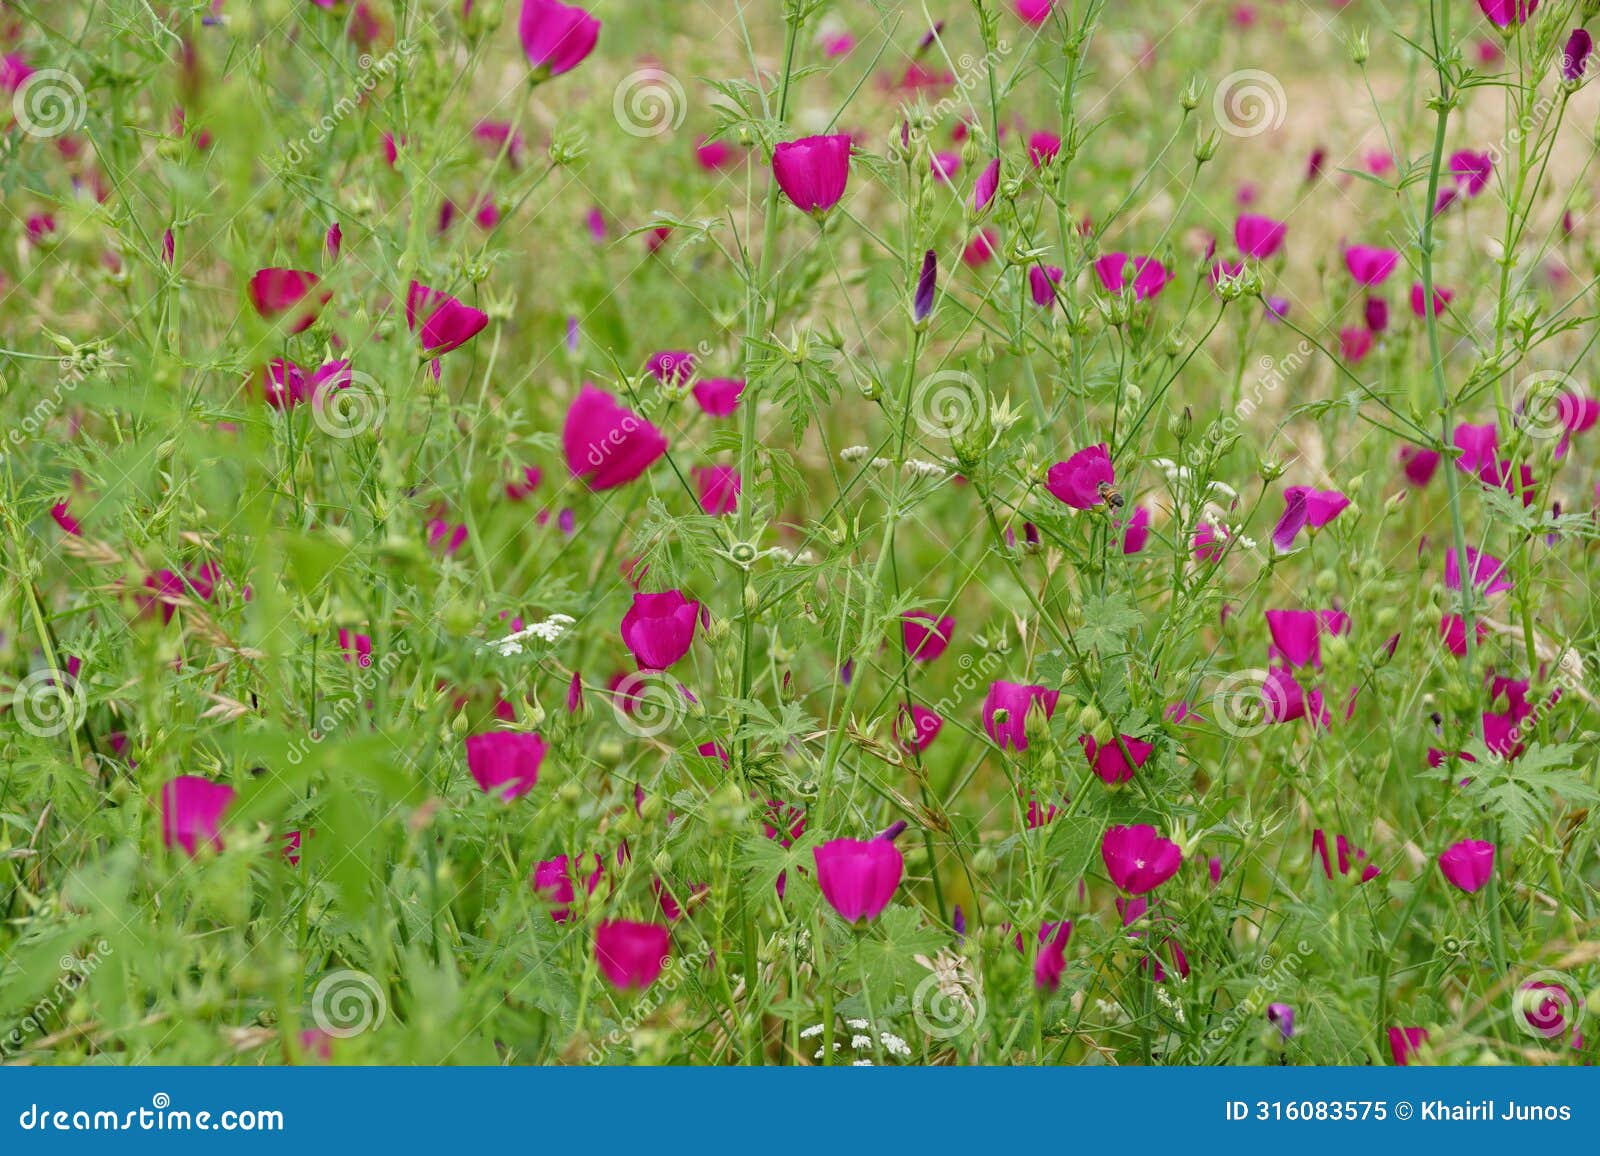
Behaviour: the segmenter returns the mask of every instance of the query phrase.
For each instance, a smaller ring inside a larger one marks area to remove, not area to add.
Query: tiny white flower
[[[861,1034],[852,1035],[851,1043],[851,1047],[856,1050],[867,1050],[873,1048],[873,1041],[870,1036]]]
[[[809,1039],[821,1035],[825,1029],[825,1025],[821,1024],[816,1024],[803,1029],[799,1036],[804,1039]]]

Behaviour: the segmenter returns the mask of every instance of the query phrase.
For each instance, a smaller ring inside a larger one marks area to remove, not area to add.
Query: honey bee
[[[1121,509],[1125,503],[1125,499],[1112,483],[1106,482],[1099,482],[1097,491],[1101,499],[1116,509]]]

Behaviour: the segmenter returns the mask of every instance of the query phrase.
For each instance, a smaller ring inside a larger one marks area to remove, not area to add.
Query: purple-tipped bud
[[[1294,1009],[1288,1004],[1275,1002],[1269,1004],[1266,1010],[1266,1018],[1273,1024],[1278,1027],[1284,1040],[1292,1039],[1294,1028]]]
[[[925,253],[913,303],[913,321],[919,325],[925,324],[932,312],[936,290],[937,272],[937,259],[935,251],[931,249]]]
[[[1562,80],[1575,84],[1582,81],[1593,46],[1592,38],[1584,28],[1580,27],[1573,30],[1565,45],[1561,59]]]
[[[907,828],[908,824],[906,820],[899,820],[892,824],[877,836],[877,840],[892,842]]]

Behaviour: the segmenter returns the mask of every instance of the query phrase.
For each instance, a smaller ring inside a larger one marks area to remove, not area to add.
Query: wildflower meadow
[[[1588,1066],[1600,1050],[1599,396],[1600,1],[1556,0],[4,0],[0,30],[0,1065]]]

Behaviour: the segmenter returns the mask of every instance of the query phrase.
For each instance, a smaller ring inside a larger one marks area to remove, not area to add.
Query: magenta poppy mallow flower
[[[1127,519],[1114,519],[1114,526],[1122,532],[1121,548],[1124,555],[1134,555],[1143,551],[1149,538],[1151,515],[1149,508],[1141,506],[1135,508]]]
[[[724,516],[736,512],[741,486],[741,475],[735,467],[723,465],[697,466],[692,471],[702,511],[710,516]]]
[[[1400,254],[1397,250],[1361,245],[1353,245],[1346,248],[1344,255],[1345,263],[1350,276],[1358,283],[1369,288],[1382,284],[1392,273],[1400,260]]]
[[[413,280],[409,283],[406,300],[407,329],[418,334],[423,357],[435,358],[458,348],[483,330],[488,325],[488,315],[450,295]]]
[[[1429,1041],[1429,1033],[1421,1027],[1391,1027],[1386,1030],[1392,1059],[1396,1066],[1407,1066],[1412,1058],[1418,1056],[1421,1047]]]
[[[1493,872],[1496,844],[1482,840],[1465,840],[1453,844],[1438,856],[1439,867],[1446,880],[1463,892],[1470,894],[1481,890],[1489,881]]]
[[[1018,17],[1025,23],[1034,27],[1042,26],[1050,17],[1054,0],[1016,0],[1015,7]]]
[[[1539,0],[1478,0],[1478,5],[1486,18],[1498,28],[1503,29],[1522,25],[1533,15],[1538,6]]]
[[[1272,538],[1275,549],[1280,553],[1288,552],[1302,529],[1317,530],[1329,523],[1351,504],[1349,498],[1337,490],[1317,490],[1302,486],[1295,486],[1284,489],[1285,510],[1274,529]]]
[[[601,22],[584,9],[554,0],[523,0],[518,25],[519,38],[536,82],[571,71],[590,55],[597,43]]]
[[[1064,269],[1055,266],[1035,265],[1029,268],[1028,273],[1030,294],[1034,303],[1041,307],[1048,307],[1054,304],[1056,297],[1056,285],[1060,283],[1064,275]]]
[[[1505,563],[1468,545],[1466,549],[1466,561],[1472,575],[1472,582],[1485,596],[1512,590],[1512,584],[1506,575]],[[1452,548],[1446,551],[1445,581],[1446,589],[1459,592],[1462,588],[1462,569],[1456,551]]]
[[[539,770],[547,750],[546,742],[538,734],[510,731],[493,731],[489,733],[467,736],[465,744],[469,772],[482,791],[509,801],[530,793],[536,784]]]
[[[1313,832],[1312,845],[1313,852],[1320,860],[1325,877],[1332,881],[1336,874],[1341,878],[1349,876],[1355,870],[1357,883],[1364,884],[1381,875],[1381,869],[1369,862],[1367,852],[1363,849],[1353,846],[1344,834],[1336,834],[1331,857],[1326,832],[1319,827]]]
[[[853,924],[876,918],[889,903],[902,878],[905,860],[890,835],[864,841],[848,838],[835,839],[813,848],[818,886],[825,900],[845,921]]]
[[[670,929],[664,925],[623,920],[606,920],[599,923],[595,933],[595,959],[604,978],[616,988],[624,990],[644,990],[654,983],[667,963],[670,955]]]
[[[843,196],[848,182],[851,142],[849,134],[815,136],[778,144],[774,151],[772,165],[775,178],[784,194],[797,208],[814,215],[824,214],[833,208]]]
[[[1121,505],[1121,500],[1114,489],[1115,475],[1107,444],[1100,443],[1075,452],[1069,459],[1051,465],[1046,477],[1046,489],[1061,502],[1076,509],[1087,510],[1109,500],[1114,505]]]
[[[902,704],[893,725],[893,735],[900,747],[908,753],[916,754],[926,750],[936,738],[943,725],[943,718],[934,710],[918,705],[907,706]]]
[[[1348,634],[1351,627],[1349,614],[1336,610],[1293,610],[1267,609],[1265,615],[1272,641],[1271,658],[1284,660],[1293,668],[1321,665],[1320,637]]]
[[[635,593],[631,606],[621,619],[620,634],[641,669],[665,670],[683,658],[692,645],[701,610],[699,602],[686,598],[678,589],[660,593]]]
[[[220,825],[224,814],[236,794],[232,787],[195,775],[179,775],[164,785],[161,796],[162,843],[169,849],[179,846],[191,859],[197,856],[204,845],[221,851]]]
[[[1562,80],[1571,85],[1576,85],[1582,81],[1588,66],[1593,49],[1593,39],[1586,29],[1580,27],[1572,30],[1564,47],[1560,60]]]
[[[746,383],[743,379],[721,378],[709,378],[696,381],[691,387],[691,391],[702,412],[712,417],[719,418],[730,416],[737,408]]]
[[[571,906],[577,898],[574,877],[582,863],[582,859],[575,865],[567,854],[561,854],[554,858],[537,863],[529,884],[537,895],[552,906],[551,914],[553,922],[560,924],[567,922],[572,916]],[[584,880],[586,893],[593,894],[603,874],[604,864],[598,855],[593,855],[594,868]]]
[[[634,481],[667,451],[668,440],[652,423],[621,405],[609,394],[586,383],[568,409],[562,433],[563,453],[572,476],[584,479],[592,490],[603,491]]]
[[[251,278],[248,287],[249,298],[255,311],[265,319],[272,320],[295,313],[290,332],[299,333],[313,325],[321,305],[330,300],[331,294],[326,292],[312,299],[312,292],[320,281],[316,274],[288,268],[271,267],[258,270]]]
[[[1236,246],[1244,256],[1258,260],[1267,260],[1280,249],[1285,239],[1287,228],[1286,223],[1259,214],[1241,214],[1236,220],[1234,234]]]
[[[1127,735],[1119,735],[1120,740],[1101,745],[1089,734],[1079,736],[1086,758],[1097,776],[1108,785],[1117,785],[1131,780],[1136,769],[1143,766],[1154,749],[1152,744]]]
[[[1427,310],[1425,287],[1419,282],[1413,282],[1409,295],[1410,306],[1413,314],[1419,318],[1424,317]],[[1431,312],[1436,316],[1447,308],[1454,297],[1454,291],[1436,285],[1433,294],[1433,303]]]
[[[1072,921],[1062,921],[1058,924],[1046,923],[1040,928],[1039,937],[1040,947],[1034,963],[1034,978],[1035,988],[1042,993],[1054,993],[1059,989],[1066,962],[1065,951],[1073,929]]]
[[[907,654],[913,661],[924,662],[933,661],[943,654],[949,643],[953,633],[955,621],[952,616],[937,616],[928,611],[917,610],[905,612],[902,617],[903,640]]]
[[[1173,277],[1166,267],[1152,257],[1134,256],[1121,252],[1113,252],[1098,258],[1093,265],[1095,274],[1103,290],[1109,294],[1120,295],[1128,288],[1130,272],[1132,290],[1136,301],[1144,301],[1155,297]]]
[[[971,210],[974,215],[982,214],[988,209],[998,189],[1001,166],[1000,158],[994,158],[980,174],[976,182],[971,203]]]
[[[1041,686],[997,681],[991,685],[982,707],[983,726],[988,736],[1003,750],[1008,747],[1021,753],[1028,749],[1027,722],[1029,715],[1036,710],[1042,710],[1046,720],[1052,715],[1059,699],[1059,691]]]
[[[1177,844],[1162,837],[1153,826],[1140,824],[1132,826],[1115,825],[1109,828],[1102,838],[1102,859],[1109,878],[1120,891],[1134,895],[1144,895],[1155,889],[1175,875],[1182,863],[1182,853]]]

